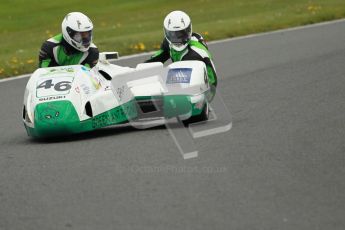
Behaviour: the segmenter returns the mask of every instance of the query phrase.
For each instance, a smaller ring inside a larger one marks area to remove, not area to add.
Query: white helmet
[[[85,15],[83,13],[77,12],[72,12],[68,14],[67,14],[62,22],[62,31],[63,37],[71,46],[80,51],[85,52],[88,50],[92,42],[92,36],[93,24],[89,18]]]
[[[187,14],[181,11],[173,11],[166,16],[164,20],[164,30],[165,36],[169,43],[171,48],[175,49],[177,51],[181,51],[187,47],[188,43],[191,38],[192,34],[192,26],[190,18]]]

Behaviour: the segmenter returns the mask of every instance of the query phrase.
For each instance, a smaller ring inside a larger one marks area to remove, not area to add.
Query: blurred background
[[[187,1],[181,0],[170,1],[160,0],[101,0],[97,1],[87,0],[54,1],[36,0],[31,1],[19,0],[0,0],[0,32],[1,36],[0,51],[0,78],[30,73],[36,69],[38,64],[38,53],[41,45],[44,41],[61,32],[61,23],[65,15],[70,12],[79,11],[88,15],[94,24],[94,42],[100,51],[118,51],[121,56],[137,53],[152,51],[158,49],[163,38],[163,32],[162,25],[164,17],[172,10],[182,10],[189,14],[192,20],[194,31],[202,34],[207,41],[220,39],[296,26],[337,19],[345,17],[345,0],[339,0],[211,0],[191,0]]]

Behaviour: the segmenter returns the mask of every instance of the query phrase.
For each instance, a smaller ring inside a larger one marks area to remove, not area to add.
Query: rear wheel
[[[192,123],[200,122],[205,121],[207,121],[209,118],[209,103],[206,102],[201,113],[199,115],[193,116],[183,121],[184,125],[187,126]]]

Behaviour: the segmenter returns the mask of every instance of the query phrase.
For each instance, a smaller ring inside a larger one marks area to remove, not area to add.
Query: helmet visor
[[[170,31],[166,29],[165,28],[165,33],[167,40],[174,44],[180,45],[184,45],[185,44],[190,40],[191,36],[191,26],[189,25],[188,27],[182,30],[176,31]]]
[[[79,31],[75,31],[72,29],[68,27],[67,30],[68,33],[71,38],[76,42],[81,44],[85,47],[89,47],[91,43],[92,39],[92,30],[88,31],[80,32]]]

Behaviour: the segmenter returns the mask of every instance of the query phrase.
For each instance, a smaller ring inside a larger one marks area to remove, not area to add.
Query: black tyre
[[[209,118],[209,105],[210,104],[206,103],[205,104],[201,113],[201,114],[194,116],[191,117],[186,120],[183,121],[184,125],[187,126],[192,123],[200,122],[203,121],[207,121]]]

